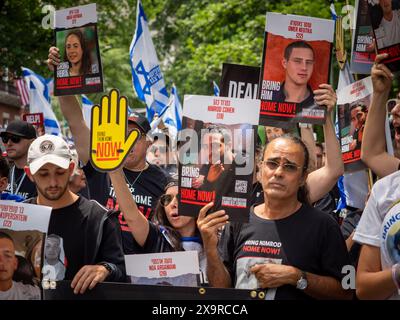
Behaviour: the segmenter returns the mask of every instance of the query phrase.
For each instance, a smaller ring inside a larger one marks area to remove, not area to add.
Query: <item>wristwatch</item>
[[[301,272],[301,276],[299,280],[297,281],[296,288],[300,290],[305,290],[307,288],[308,284],[306,272],[302,271]]]
[[[105,262],[101,262],[96,265],[99,265],[104,266],[109,273],[109,275],[112,273],[113,269],[110,265],[109,263]]]

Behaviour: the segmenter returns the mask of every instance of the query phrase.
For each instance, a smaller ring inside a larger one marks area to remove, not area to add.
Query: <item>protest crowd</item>
[[[42,98],[44,121],[40,124],[14,119],[0,133],[4,151],[0,159],[0,219],[5,219],[7,204],[13,203],[51,207],[51,212],[44,238],[24,236],[27,249],[21,254],[20,237],[4,224],[0,228],[0,300],[39,299],[45,286],[56,286],[58,281],[70,281],[71,290],[79,297],[103,282],[204,287],[263,291],[266,299],[287,300],[332,299],[344,300],[373,299],[400,299],[400,100],[391,98],[394,69],[387,64],[389,54],[381,51],[370,62],[370,76],[358,81],[339,80],[338,86],[328,83],[329,61],[323,56],[332,49],[334,22],[327,20],[325,29],[333,33],[316,40],[296,40],[271,23],[281,15],[268,13],[263,63],[256,71],[254,83],[260,85],[259,101],[247,96],[229,96],[222,91],[213,96],[185,96],[183,111],[174,86],[170,97],[160,97],[159,82],[152,88],[158,92],[150,103],[146,100],[146,115],[130,109],[125,98],[116,90],[104,94],[98,104],[89,106],[89,117],[81,93],[102,92],[101,55],[87,54],[82,31],[68,32],[66,27],[62,48],[50,45],[46,64],[55,76],[55,94],[71,134],[67,140],[48,119],[52,119],[47,97]],[[134,270],[140,258],[150,254],[150,261],[164,261],[165,272],[158,272],[156,277]],[[321,22],[309,17],[293,16],[288,24],[301,23],[304,30],[318,27]],[[173,268],[189,271],[165,277],[170,266],[164,256],[177,261]],[[42,84],[31,70],[25,68],[23,76],[37,87]],[[134,83],[138,95],[143,94],[139,74],[134,74]],[[142,46],[140,36],[136,35],[131,47],[132,65],[135,46]],[[79,92],[72,83],[74,77],[86,81]],[[319,140],[313,130],[320,125],[324,136]],[[281,37],[280,56],[272,51],[277,42]],[[338,78],[345,78],[349,67],[346,63]],[[192,252],[181,258],[167,254]],[[78,56],[90,56],[90,61],[82,62]],[[220,83],[221,88],[230,86],[227,79]],[[277,64],[280,69],[280,78],[275,77]],[[385,20],[386,30],[392,30],[389,22]],[[391,43],[400,44],[400,39],[391,39]],[[270,63],[273,55],[278,63]]]

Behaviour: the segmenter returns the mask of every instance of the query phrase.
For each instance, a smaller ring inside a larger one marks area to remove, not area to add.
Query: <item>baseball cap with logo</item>
[[[71,153],[67,143],[60,137],[54,135],[50,135],[46,134],[34,140],[30,146],[28,152],[28,165],[30,170],[33,175],[44,165],[48,163],[51,163],[60,167],[67,170],[72,159]]]

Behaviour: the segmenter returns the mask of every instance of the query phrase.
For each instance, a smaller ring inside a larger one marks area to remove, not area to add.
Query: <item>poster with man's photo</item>
[[[338,101],[337,100],[338,111],[339,134],[343,161],[345,166],[345,171],[349,172],[361,170],[366,168],[361,159],[361,150],[363,134],[369,106],[372,98],[372,93],[373,91],[371,77],[368,77],[353,83],[337,91]]]
[[[197,251],[181,251],[179,252],[172,252],[158,253],[125,255],[125,260],[126,272],[130,279],[130,282],[134,284],[151,285],[181,286],[190,287],[197,287],[200,283],[200,271],[198,255]]]
[[[257,99],[259,91],[258,88],[259,82],[260,68],[251,66],[233,64],[227,63],[223,63],[222,74],[220,85],[220,96],[227,97],[236,98],[253,99]]]
[[[220,97],[188,95],[184,97],[183,120],[183,129],[178,140],[182,141],[179,151],[180,162],[179,167],[179,214],[196,217],[203,206],[213,201],[214,205],[208,212],[214,212],[223,208],[233,221],[248,221],[250,205],[249,204],[251,192],[254,167],[254,126],[258,125],[260,101],[252,99],[241,99]]]
[[[46,237],[52,208],[44,206],[0,200],[0,254],[2,262],[2,283],[10,288],[5,291],[0,291],[0,300],[39,300],[41,297],[40,285],[42,277],[55,280],[50,276],[54,274],[53,269],[45,266],[44,249],[46,243],[47,247]]]
[[[368,4],[371,23],[375,38],[378,54],[386,53],[390,56],[382,62],[393,72],[400,70],[400,0],[368,0]]]
[[[266,16],[266,24],[263,55],[259,89],[261,102],[260,115],[260,125],[265,125],[284,128],[292,128],[296,122],[319,124],[325,124],[326,107],[317,105],[314,100],[314,90],[318,89],[320,84],[328,83],[335,24],[333,20],[314,18],[303,16],[290,15],[268,12]]]
[[[351,69],[352,73],[361,74],[370,74],[372,65],[375,59],[375,45],[374,36],[371,24],[371,21],[368,9],[368,0],[356,0],[356,24],[355,29],[353,33],[352,45],[351,64]]]
[[[81,6],[60,10],[55,12],[55,38],[56,46],[59,50],[60,58],[61,61],[54,71],[54,96],[81,94],[103,92],[103,77],[98,38],[97,31],[97,17],[96,4],[88,4],[90,5]]]

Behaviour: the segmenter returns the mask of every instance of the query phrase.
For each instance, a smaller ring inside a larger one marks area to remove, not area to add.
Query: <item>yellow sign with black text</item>
[[[97,170],[104,171],[111,171],[116,169],[122,164],[137,140],[140,134],[137,129],[132,130],[128,136],[128,124],[127,119],[128,115],[127,98],[124,96],[120,96],[117,89],[112,89],[109,94],[101,97],[101,105],[93,105],[91,113],[91,149],[90,156],[92,164]]]

